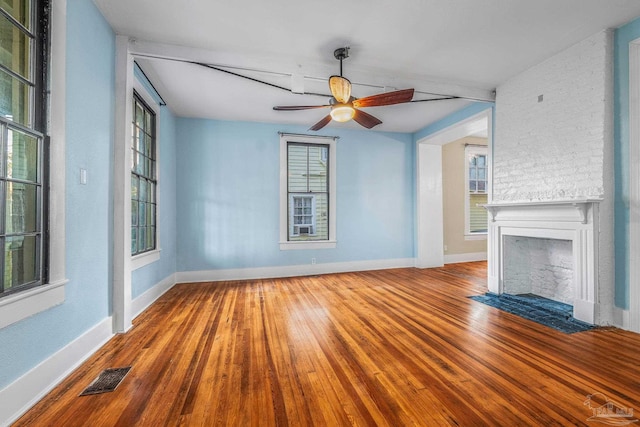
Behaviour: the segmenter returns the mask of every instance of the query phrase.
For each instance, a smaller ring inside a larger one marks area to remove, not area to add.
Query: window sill
[[[297,250],[320,249],[332,249],[336,247],[337,241],[310,241],[288,242],[279,242],[280,250]]]
[[[65,299],[65,284],[69,281],[65,279],[56,282],[40,286],[0,299],[0,329],[53,307],[62,304]]]
[[[483,240],[487,240],[487,233],[485,232],[483,233],[465,234],[464,238],[466,241]]]
[[[135,270],[143,267],[159,260],[160,256],[161,249],[157,249],[152,251],[147,252],[137,255],[133,256],[131,260],[131,270]]]

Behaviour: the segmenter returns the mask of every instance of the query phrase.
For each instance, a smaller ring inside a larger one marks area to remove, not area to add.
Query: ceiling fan
[[[348,57],[349,48],[345,47],[334,50],[334,57],[340,61],[340,75],[334,75],[329,78],[329,85],[332,95],[329,104],[308,106],[276,106],[272,109],[279,111],[293,111],[331,107],[330,113],[310,128],[313,132],[319,130],[333,120],[340,122],[346,122],[352,119],[364,127],[370,129],[382,123],[379,119],[359,109],[360,108],[382,106],[411,102],[414,94],[414,89],[407,89],[383,93],[358,99],[351,96],[351,82],[342,76],[342,61]]]

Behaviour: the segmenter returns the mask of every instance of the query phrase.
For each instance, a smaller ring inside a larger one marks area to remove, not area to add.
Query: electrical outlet
[[[314,265],[316,264],[316,258],[311,258],[311,264]]]

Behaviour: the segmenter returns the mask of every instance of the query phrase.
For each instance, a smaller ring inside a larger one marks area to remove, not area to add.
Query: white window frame
[[[280,137],[280,238],[279,245],[281,250],[331,249],[336,247],[337,243],[336,236],[336,157],[337,137],[289,134],[281,132]],[[329,182],[329,236],[328,240],[316,241],[288,241],[289,225],[289,211],[288,207],[289,199],[287,189],[288,168],[287,159],[287,147],[289,142],[322,145],[327,145],[329,148],[329,168],[328,172]]]
[[[156,190],[156,220],[155,235],[156,248],[152,250],[135,255],[131,257],[131,271],[136,270],[159,260],[161,251],[159,227],[160,207],[160,198],[159,194],[160,182],[160,152],[159,148],[160,134],[160,106],[153,96],[147,90],[143,84],[138,79],[134,77],[133,82],[133,87],[136,93],[140,96],[155,115],[155,158],[156,166],[155,170]],[[130,150],[131,141],[126,141]],[[130,102],[133,102],[133,94]],[[129,249],[132,243],[129,242]],[[129,186],[131,181],[129,178]]]
[[[487,240],[487,231],[483,232],[472,232],[470,229],[470,194],[471,192],[469,186],[469,155],[481,155],[485,156],[485,167],[486,171],[485,178],[485,192],[479,194],[485,194],[489,195],[489,179],[488,175],[489,171],[489,164],[488,166],[489,157],[488,146],[468,145],[465,148],[464,162],[465,178],[465,232],[464,230],[465,240]]]
[[[0,329],[63,303],[65,299],[65,286],[68,281],[66,277],[66,237],[65,216],[66,182],[65,166],[66,114],[66,0],[59,0],[50,2],[51,21],[50,48],[50,58],[49,65],[51,74],[50,79],[50,151],[49,168],[57,173],[50,173],[49,182],[50,189],[49,194],[49,272],[48,283],[40,286],[0,298]]]

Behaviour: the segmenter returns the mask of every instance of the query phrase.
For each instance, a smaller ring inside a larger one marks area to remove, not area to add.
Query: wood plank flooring
[[[595,425],[588,419],[594,412],[583,404],[589,394],[599,393],[640,415],[640,335],[613,328],[604,328],[567,335],[466,298],[486,291],[486,263],[455,264],[434,270],[401,269],[267,280],[188,284],[178,284],[136,319],[130,332],[116,336],[15,424],[19,426],[386,426],[512,426]],[[131,365],[132,369],[116,391],[92,396],[78,396],[103,369]]]

